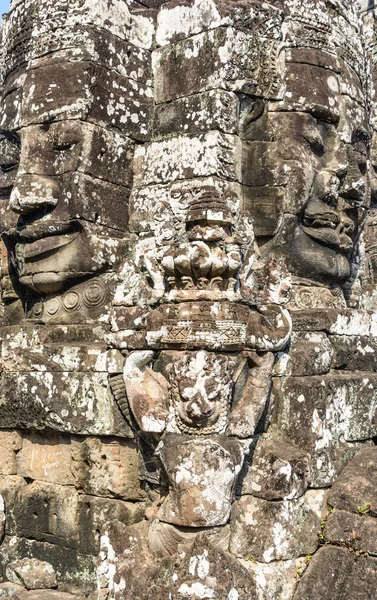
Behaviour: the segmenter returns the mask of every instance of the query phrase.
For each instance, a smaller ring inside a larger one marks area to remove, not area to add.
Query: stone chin
[[[346,282],[350,275],[350,266],[349,257],[353,248],[353,241],[347,235],[347,240],[339,238],[331,228],[310,229],[297,224],[297,218],[292,216],[288,219],[284,219],[279,231],[274,238],[261,247],[262,258],[267,259],[273,256],[280,258],[284,257],[288,268],[292,276],[308,280],[325,285],[340,285]]]
[[[300,228],[297,232],[292,242],[285,251],[286,252],[288,265],[293,274],[301,277],[325,284],[343,284],[350,276],[350,264],[347,256],[352,248],[344,251],[327,245],[323,243],[316,237],[307,234]]]

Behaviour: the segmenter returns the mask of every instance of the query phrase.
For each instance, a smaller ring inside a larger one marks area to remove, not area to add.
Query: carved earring
[[[240,102],[239,134],[241,138],[246,139],[250,137],[249,127],[251,123],[257,120],[263,115],[265,107],[265,103],[263,99],[259,98],[255,99],[249,98],[251,97],[244,96]]]

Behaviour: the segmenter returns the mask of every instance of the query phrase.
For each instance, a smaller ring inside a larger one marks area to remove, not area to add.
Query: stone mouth
[[[31,260],[38,256],[57,251],[64,246],[68,245],[76,239],[81,232],[68,233],[61,235],[48,235],[32,242],[17,244],[16,249],[18,255],[20,252],[25,260]]]
[[[18,244],[22,243],[25,244],[30,243],[49,237],[71,234],[82,231],[82,227],[78,221],[65,221],[49,220],[43,221],[41,220],[34,223],[21,226],[9,230],[5,233],[14,243]]]
[[[335,230],[330,227],[318,227],[320,228],[302,226],[302,231],[316,241],[321,243],[321,244],[335,249],[335,250],[347,253],[353,248],[353,242],[351,238],[347,235],[343,233],[339,235]]]

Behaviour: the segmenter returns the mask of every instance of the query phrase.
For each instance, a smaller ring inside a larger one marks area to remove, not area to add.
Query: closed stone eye
[[[319,132],[314,129],[308,131],[304,131],[303,136],[305,140],[306,140],[310,147],[316,154],[321,155],[323,154],[325,149],[322,137]]]

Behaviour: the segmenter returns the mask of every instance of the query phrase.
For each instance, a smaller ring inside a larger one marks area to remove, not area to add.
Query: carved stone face
[[[34,292],[47,294],[54,293],[101,272],[113,270],[117,264],[123,236],[128,222],[127,200],[130,174],[129,163],[132,157],[132,144],[128,138],[96,124],[83,121],[79,113],[71,115],[75,99],[80,109],[81,100],[76,89],[72,91],[72,98],[53,96],[51,113],[46,111],[41,98],[46,83],[42,77],[31,86],[27,76],[23,86],[24,100],[15,123],[10,122],[3,130],[0,145],[2,185],[6,186],[6,178],[10,179],[9,209],[19,217],[15,228],[6,232],[17,275],[21,284]],[[31,109],[41,105],[40,114],[31,115]],[[75,76],[68,70],[62,77]],[[51,84],[52,91],[57,87]]]
[[[99,177],[106,171],[108,176],[119,181],[121,177],[120,169],[112,154],[118,141],[121,156],[127,150],[121,140],[95,126],[78,122],[61,121],[57,123],[26,127],[20,132],[18,149],[11,148],[14,155],[19,155],[19,162],[12,165],[17,172],[9,204],[10,209],[20,216],[16,230],[9,233],[14,245],[16,268],[20,281],[24,286],[43,293],[54,292],[73,282],[110,268],[116,263],[117,243],[113,238],[117,236],[117,232],[106,242],[106,227],[114,222],[114,217],[111,213],[110,205],[114,206],[114,195]],[[118,238],[126,225],[127,218],[124,198],[119,195],[119,189],[115,188],[115,196],[124,203],[124,209],[118,212]],[[5,154],[3,168],[8,160]],[[106,199],[111,200],[107,206]]]
[[[284,255],[292,275],[327,284],[344,282],[350,275],[350,258],[357,237],[365,206],[365,178],[369,135],[365,111],[354,99],[344,94],[340,77],[335,72],[317,66],[292,63],[287,65],[285,101],[270,104],[254,123],[250,123],[247,138],[256,140],[249,145],[248,160],[244,165],[244,181],[249,187],[247,193],[250,203],[250,211],[254,210],[256,234],[264,256]],[[362,97],[361,85],[355,75],[353,83],[356,87],[352,93]],[[294,58],[299,59],[299,52]]]
[[[189,433],[205,434],[222,431],[225,427],[232,391],[232,376],[234,368],[234,363],[225,357],[203,351],[195,353],[188,353],[170,369],[170,380],[172,388],[172,397],[175,413],[175,419],[180,430]]]

